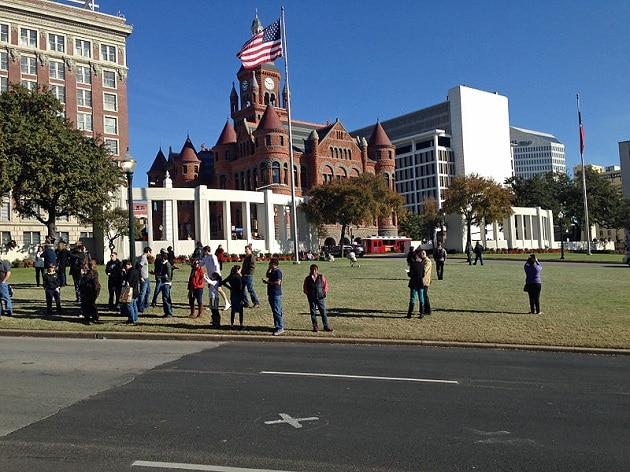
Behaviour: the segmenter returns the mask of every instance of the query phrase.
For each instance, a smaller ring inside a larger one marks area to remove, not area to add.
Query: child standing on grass
[[[190,309],[190,318],[201,318],[203,311],[203,300],[204,278],[205,273],[203,268],[200,265],[200,261],[194,258],[191,264],[192,265],[188,283],[188,297]],[[195,301],[197,302],[198,310],[197,314],[195,314]]]
[[[218,289],[221,283],[221,277],[218,272],[213,272],[209,278],[206,274],[205,279],[208,284],[209,288],[209,298],[211,313],[211,328],[220,328],[220,316],[219,305],[220,295]]]
[[[241,266],[235,265],[232,269],[229,276],[221,284],[228,287],[231,292],[230,300],[231,306],[231,326],[234,326],[235,316],[237,312],[239,315],[240,328],[243,329],[243,304],[244,296],[243,283],[241,273]]]
[[[61,279],[58,273],[56,272],[54,264],[49,264],[47,271],[43,276],[43,287],[45,291],[47,310],[46,317],[50,317],[53,315],[52,304],[53,298],[55,301],[57,314],[61,314],[62,310],[60,300],[60,295]]]

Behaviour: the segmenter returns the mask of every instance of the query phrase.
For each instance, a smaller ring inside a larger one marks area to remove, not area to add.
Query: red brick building
[[[231,117],[226,123],[214,147],[210,151],[204,147],[198,153],[188,137],[180,153],[169,152],[168,158],[160,150],[149,172],[149,186],[161,186],[166,170],[170,174],[174,187],[193,187],[204,184],[210,188],[253,191],[263,188],[271,188],[274,193],[291,195],[291,162],[290,158],[286,85],[282,88],[282,74],[272,62],[252,69],[241,68],[237,73],[238,86],[233,85],[229,98]],[[381,125],[377,123],[369,139],[351,136],[338,119],[334,123],[318,124],[292,120],[295,190],[296,196],[304,196],[311,187],[332,181],[356,177],[366,172],[383,176],[390,189],[395,190],[395,149]],[[397,235],[397,218],[393,215],[373,226],[363,228],[354,235]],[[251,29],[256,33],[257,19]],[[239,221],[239,215],[233,215],[233,221]]]

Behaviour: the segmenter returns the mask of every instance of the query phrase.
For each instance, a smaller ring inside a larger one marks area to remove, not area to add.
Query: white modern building
[[[404,207],[417,213],[421,212],[423,201],[429,197],[443,203],[443,190],[448,187],[453,177],[475,173],[501,183],[513,175],[510,136],[508,100],[505,96],[462,86],[449,89],[447,101],[388,120],[380,122],[391,141],[396,147],[396,174],[397,190],[405,199]],[[375,125],[350,132],[354,136],[368,136]]]
[[[396,190],[405,198],[404,207],[416,213],[421,213],[423,202],[427,199],[435,199],[441,204],[444,199],[444,191],[450,184],[453,177],[469,175],[474,173],[501,183],[513,175],[508,100],[506,96],[459,85],[449,90],[447,101],[382,122],[380,122],[392,142],[396,147]],[[451,235],[463,233],[463,222],[458,218],[448,218],[447,223]],[[449,249],[463,250],[464,239],[451,236],[447,242]],[[350,133],[354,136],[368,136],[374,124]],[[496,233],[488,232],[485,237],[494,238]]]
[[[566,173],[566,162],[564,145],[554,136],[547,133],[514,127],[510,127],[510,135],[513,155],[514,167],[514,176],[521,177],[527,179],[539,174],[544,174],[548,172],[557,172]]]

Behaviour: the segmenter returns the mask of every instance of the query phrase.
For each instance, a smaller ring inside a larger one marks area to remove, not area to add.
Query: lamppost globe
[[[466,211],[467,231],[467,243],[471,243],[471,233],[472,213],[472,206],[469,202],[466,206]]]
[[[130,153],[129,149],[128,147],[126,153],[120,164],[121,168],[127,177],[128,199],[129,225],[128,229],[129,231],[129,259],[134,265],[135,257],[135,223],[133,207],[133,174],[136,168],[137,163]]]
[[[561,247],[561,259],[563,260],[565,259],[564,250],[564,241],[563,222],[564,214],[561,210],[558,214],[560,231]]]

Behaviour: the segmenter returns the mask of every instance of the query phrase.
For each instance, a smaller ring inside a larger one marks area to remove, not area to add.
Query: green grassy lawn
[[[303,336],[500,343],[585,347],[630,348],[630,269],[620,264],[621,255],[596,256],[605,265],[560,263],[558,254],[549,254],[551,261],[543,256],[543,287],[541,299],[542,315],[530,315],[527,294],[523,292],[525,254],[521,260],[510,261],[487,258],[485,266],[469,266],[463,259],[451,258],[446,262],[445,281],[434,280],[429,291],[434,314],[421,320],[405,318],[408,300],[405,257],[366,257],[359,260],[361,267],[352,268],[346,260],[319,263],[320,271],[329,279],[330,291],[326,300],[330,321],[335,333],[312,333],[306,298],[302,293],[302,282],[308,271],[308,263],[281,262],[280,267],[284,274],[283,305],[287,335]],[[34,269],[14,269],[11,278],[14,289],[14,316],[1,318],[0,329],[52,330],[105,332],[112,331],[239,334],[244,336],[269,335],[273,324],[264,286],[260,280],[264,275],[265,263],[260,261],[254,286],[261,301],[260,309],[245,309],[245,331],[232,330],[227,326],[218,331],[209,328],[210,314],[208,310],[201,320],[190,320],[186,298],[187,266],[175,272],[173,291],[174,319],[163,319],[160,304],[141,315],[139,326],[131,327],[124,324],[125,318],[106,310],[107,292],[104,274],[101,278],[103,286],[100,299],[102,325],[83,326],[79,321],[72,287],[62,289],[63,316],[51,321],[42,319],[45,309],[44,289],[35,287]],[[229,311],[222,311],[222,324],[229,324]],[[567,254],[568,261],[575,260],[576,254]],[[229,271],[229,264],[224,266],[224,272]]]

